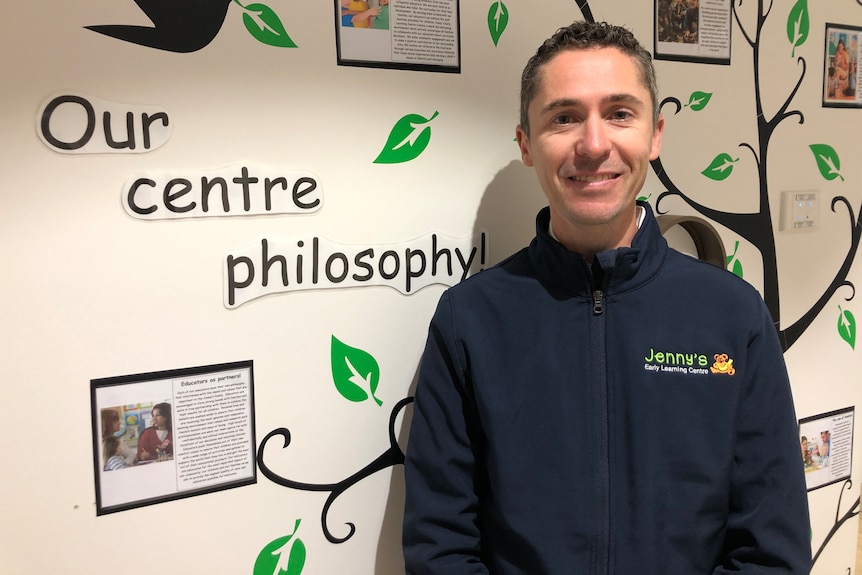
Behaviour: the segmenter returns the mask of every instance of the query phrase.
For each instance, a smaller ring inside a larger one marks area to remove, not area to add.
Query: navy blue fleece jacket
[[[750,285],[726,271],[669,249],[647,204],[647,215],[631,246],[596,254],[602,272],[593,273],[585,260],[548,236],[548,209],[537,217],[537,235],[531,245],[497,266],[471,277],[443,294],[431,324],[421,367],[406,461],[406,499],[403,540],[408,575],[600,575],[807,574],[811,568],[807,499],[790,386],[775,329],[759,294]]]

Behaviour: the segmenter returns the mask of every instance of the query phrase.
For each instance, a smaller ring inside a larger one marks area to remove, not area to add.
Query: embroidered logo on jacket
[[[727,354],[722,353],[720,354],[715,354],[714,357],[715,361],[710,368],[711,373],[724,374],[733,376],[736,370],[733,366],[733,359],[729,358]]]
[[[714,360],[711,366],[708,355],[699,353],[668,351],[660,351],[650,348],[648,353],[644,357],[644,367],[645,371],[664,372],[671,372],[695,375],[723,374],[733,376],[736,371],[733,365],[733,359],[729,358],[728,354],[722,353],[712,355]]]

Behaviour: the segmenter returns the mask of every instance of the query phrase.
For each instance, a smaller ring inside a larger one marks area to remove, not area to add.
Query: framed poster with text
[[[854,406],[810,417],[800,420],[798,429],[802,461],[805,473],[806,485],[809,491],[835,483],[849,479],[851,474],[852,460],[854,419],[855,411]]]
[[[335,30],[338,65],[415,70],[435,72],[461,73],[460,19],[459,0],[334,0]]]
[[[671,60],[728,65],[731,61],[731,0],[654,0],[654,58],[660,60]]]
[[[162,502],[255,483],[256,479],[253,380],[253,361],[244,361],[205,366],[91,380],[91,397],[94,471],[96,494],[96,514],[101,515]]]

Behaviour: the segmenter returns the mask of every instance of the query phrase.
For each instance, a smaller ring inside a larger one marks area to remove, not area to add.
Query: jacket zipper
[[[601,289],[597,289],[592,292],[593,302],[593,315],[597,316],[602,314],[604,309],[603,304],[603,293]]]
[[[605,327],[606,329],[605,302],[605,295],[602,289],[595,287],[592,291],[592,311],[594,335],[593,344],[596,399],[597,435],[600,456],[597,468],[597,537],[594,570],[595,575],[605,575],[610,573],[611,558],[610,493],[609,408]]]

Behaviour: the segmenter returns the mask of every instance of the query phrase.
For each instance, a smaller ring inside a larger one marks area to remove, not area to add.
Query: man
[[[821,432],[821,440],[822,444],[820,448],[820,452],[822,460],[821,463],[821,467],[826,467],[829,465],[829,461],[831,441],[831,432],[827,430]]]
[[[743,573],[807,574],[811,565],[806,490],[797,448],[796,422],[782,352],[769,314],[755,289],[730,273],[668,249],[648,204],[636,202],[652,160],[660,153],[662,129],[651,57],[627,30],[606,24],[575,23],[547,40],[527,65],[522,78],[520,126],[515,131],[524,163],[533,167],[550,205],[537,215],[537,235],[528,248],[445,292],[432,321],[416,393],[413,422],[406,457],[406,499],[403,542],[407,574],[491,575],[687,575]]]

